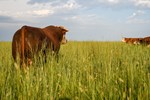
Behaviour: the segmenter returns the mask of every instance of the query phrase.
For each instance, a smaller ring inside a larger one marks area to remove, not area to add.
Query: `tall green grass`
[[[27,73],[14,67],[13,60],[11,54],[11,43],[5,42],[1,42],[0,45],[0,100],[62,100],[60,99],[67,100],[127,100],[149,100],[150,94],[150,48],[142,46],[130,45],[119,42],[71,42],[61,47],[59,54],[59,61],[57,62],[54,57],[48,56],[48,62],[43,65],[42,61],[37,60],[29,69]]]

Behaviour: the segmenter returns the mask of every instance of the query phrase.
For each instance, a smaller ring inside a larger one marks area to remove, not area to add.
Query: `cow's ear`
[[[63,31],[68,32],[69,30],[63,26],[59,26],[59,29],[60,27]]]

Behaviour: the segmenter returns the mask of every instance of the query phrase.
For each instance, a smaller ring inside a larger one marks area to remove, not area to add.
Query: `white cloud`
[[[80,5],[74,0],[68,0],[67,3],[62,6],[62,8],[71,9],[69,10],[73,9],[76,9],[82,6]]]
[[[143,24],[150,23],[150,20],[148,19],[143,18],[142,16],[146,16],[146,13],[144,11],[140,10],[137,11],[132,13],[132,15],[127,18],[127,23],[134,24]]]
[[[60,9],[58,10],[62,9],[63,11],[63,9],[67,10],[71,10],[76,9],[81,7],[82,6],[78,4],[76,0],[64,0],[66,1],[58,0],[50,0],[52,1],[48,0],[50,1],[46,0],[42,1],[43,0],[31,0],[27,3],[32,2],[31,4],[37,7],[39,7],[39,6],[43,8],[50,8],[54,10]]]
[[[69,0],[66,2],[60,2],[56,5],[53,5],[52,3],[51,7],[54,11],[56,13],[67,13],[65,12],[69,13],[73,13],[71,12],[73,11],[80,8],[82,6],[80,5],[74,0]]]
[[[65,2],[60,1],[58,2],[57,0],[57,5],[55,4],[56,2],[45,1],[36,3],[35,2],[34,4],[35,0],[31,1],[33,2],[33,5],[26,5],[26,8],[22,10],[19,10],[19,8],[17,12],[17,10],[12,13],[12,11],[6,10],[8,11],[3,10],[2,12],[0,9],[0,15],[9,16],[16,18],[21,18],[25,19],[35,17],[45,17],[56,14],[61,13],[68,12],[66,13],[71,13],[73,9],[74,10],[77,9],[81,7],[81,5],[80,5],[74,0],[69,0]],[[44,2],[44,4],[42,3]]]
[[[10,14],[10,12],[8,11],[4,11],[0,10],[0,15],[5,16],[9,16]]]
[[[141,10],[139,10],[133,13],[132,14],[132,15],[128,17],[128,19],[132,19],[142,15],[144,15],[145,12]]]
[[[35,3],[34,6],[36,9],[31,11],[28,11],[28,14],[35,15],[41,17],[39,16],[43,17],[56,14],[61,13],[65,13],[63,12],[67,13],[65,12],[69,13],[73,12],[72,11],[81,7],[81,5],[80,5],[74,0],[69,0],[66,2],[60,2],[62,1],[58,2],[57,0],[57,5],[55,4],[56,2],[48,2],[44,4],[42,3]],[[40,10],[37,10],[38,9]]]
[[[55,12],[53,10],[43,9],[42,10],[38,10],[28,11],[27,13],[35,16],[39,16],[43,17],[53,14]]]
[[[12,12],[6,11],[0,11],[0,16],[5,16],[13,19],[17,18],[21,15],[23,15],[23,11],[22,13],[20,12],[10,13]]]
[[[45,9],[41,9],[39,10],[35,10],[21,11],[17,11],[13,13],[12,13],[8,11],[0,11],[0,15],[13,17],[14,18],[23,18],[27,17],[25,18],[34,17],[45,17],[49,15],[51,15],[55,12],[53,10]]]
[[[91,25],[95,25],[100,21],[102,21],[102,18],[101,17],[94,14],[84,14],[80,15],[76,15],[71,17],[66,17],[63,19],[69,22],[71,22],[82,25],[87,25],[87,24]]]
[[[106,0],[110,3],[116,4],[119,3],[119,0]]]
[[[118,6],[123,5],[121,6],[126,5],[130,5],[136,7],[149,8],[150,8],[150,0],[97,0],[98,2],[106,5],[116,5]]]
[[[146,7],[150,8],[150,0],[131,0],[134,2],[135,6]]]
[[[98,2],[107,4],[112,5],[117,4],[121,2],[121,0],[98,0]]]

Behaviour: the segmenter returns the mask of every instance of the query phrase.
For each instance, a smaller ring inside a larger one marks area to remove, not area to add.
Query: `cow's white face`
[[[67,40],[65,36],[66,32],[70,31],[69,30],[62,26],[55,26],[58,27],[62,30],[62,34],[63,36],[62,37],[61,44],[66,44],[67,42]]]
[[[122,42],[126,42],[126,39],[124,38],[123,37]]]
[[[61,44],[66,44],[67,42],[67,38],[66,40],[65,33],[62,38]]]

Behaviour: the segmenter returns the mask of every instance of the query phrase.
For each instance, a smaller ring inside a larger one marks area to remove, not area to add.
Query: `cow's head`
[[[61,30],[62,37],[61,38],[61,44],[66,44],[67,42],[67,40],[65,36],[67,34],[65,33],[69,31],[69,30],[62,26],[58,26]]]
[[[127,42],[127,38],[123,38],[122,41],[123,42]]]

